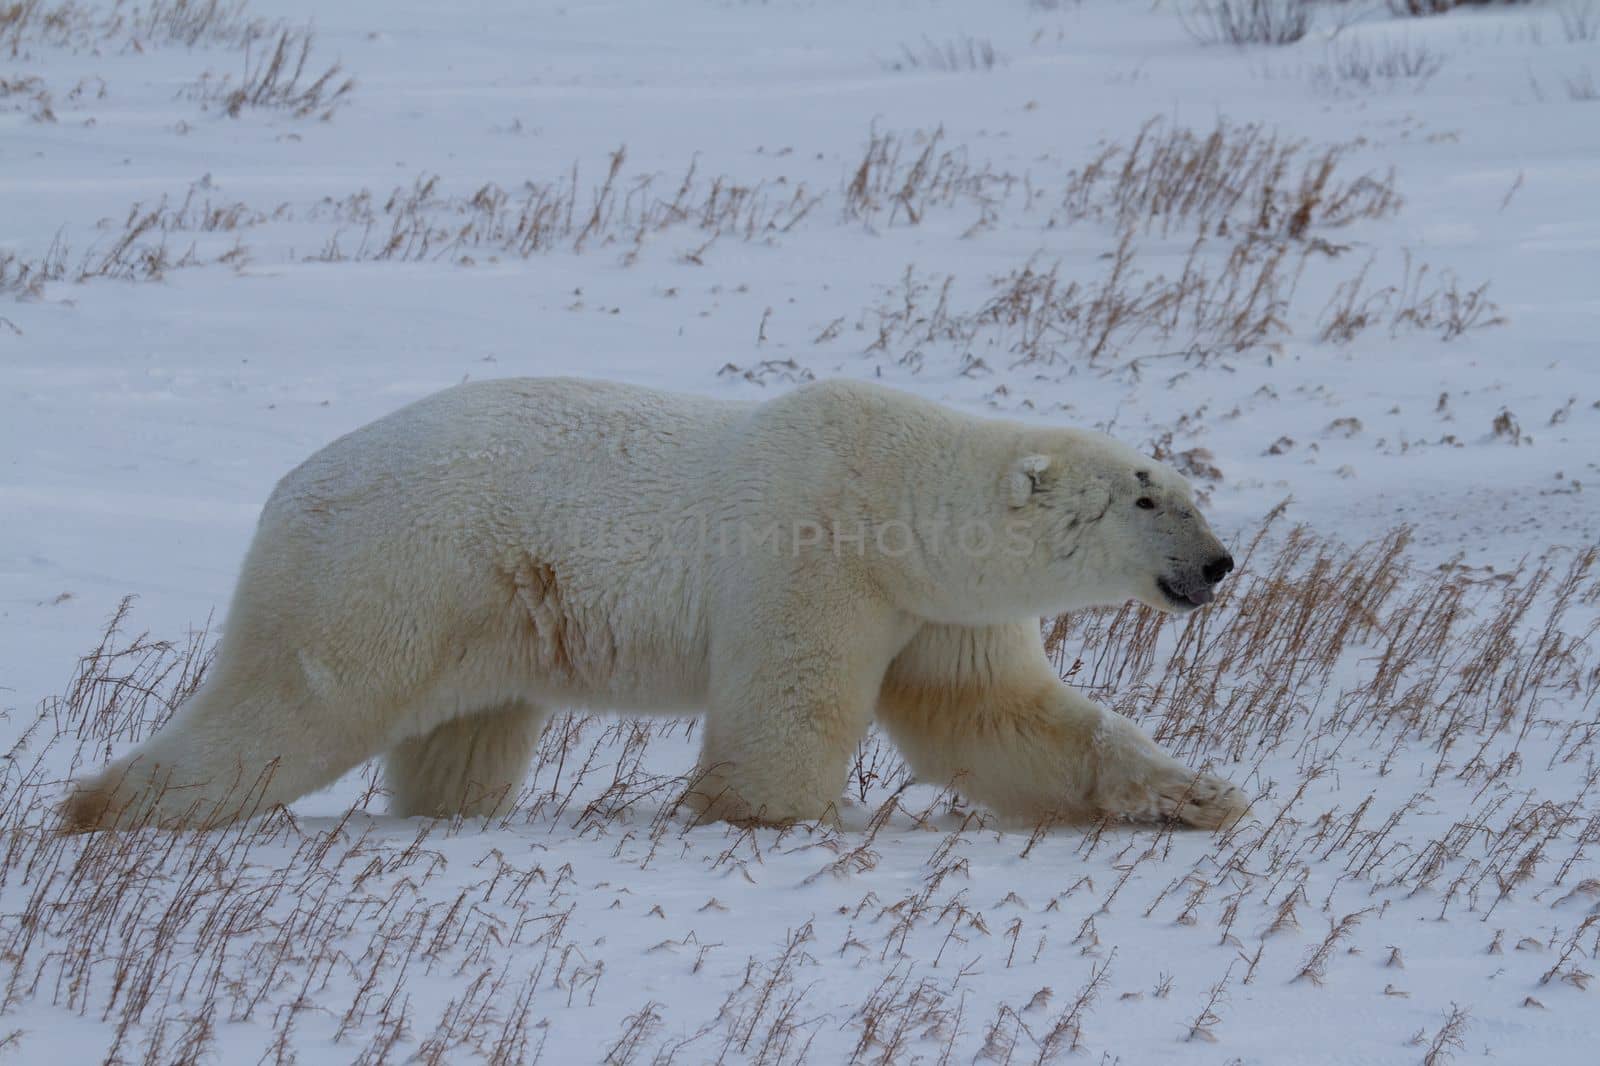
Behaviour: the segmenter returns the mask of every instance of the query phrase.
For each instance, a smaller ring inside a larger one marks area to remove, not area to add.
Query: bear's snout
[[[1211,603],[1216,597],[1216,587],[1235,567],[1233,557],[1218,545],[1219,551],[1206,562],[1192,564],[1157,580],[1157,587],[1167,602],[1183,610],[1188,610]]]

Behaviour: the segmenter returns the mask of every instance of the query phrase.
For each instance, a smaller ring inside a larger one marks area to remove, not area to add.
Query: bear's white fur
[[[1245,811],[1239,790],[1172,760],[1130,722],[1098,707],[1059,680],[1041,647],[1039,616],[1133,597],[1166,612],[1197,607],[1231,565],[1178,474],[1099,434],[974,418],[883,387],[841,381],[808,385],[761,405],[687,397],[596,381],[519,379],[461,385],[413,404],[328,445],[283,479],[268,502],[246,559],[210,676],[170,723],[140,749],[76,788],[65,807],[68,826],[215,824],[308,794],[379,753],[397,814],[484,814],[516,791],[550,707],[579,706],[657,713],[706,712],[702,763],[685,800],[703,817],[779,822],[827,817],[841,795],[853,751],[876,717],[920,776],[1017,818],[1166,817],[1217,827]]]

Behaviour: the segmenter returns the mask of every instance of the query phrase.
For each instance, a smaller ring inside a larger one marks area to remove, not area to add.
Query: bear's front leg
[[[834,817],[855,749],[865,735],[886,666],[916,626],[875,596],[870,588],[846,572],[798,567],[782,581],[755,579],[724,599],[712,637],[710,688],[701,761],[684,801],[700,820],[786,824]]]
[[[954,785],[963,795],[1005,816],[1033,822],[1045,819],[1086,821],[1105,816],[1145,819],[1173,819],[1202,828],[1219,828],[1240,819],[1249,807],[1244,794],[1221,778],[1193,771],[1165,753],[1137,725],[1095,704],[1058,679],[1044,651],[1036,623],[984,627],[925,626],[892,662],[878,701],[878,717],[922,781]]]
[[[1249,803],[1243,792],[1221,777],[1192,770],[1168,755],[1133,722],[1100,707],[1063,684],[1056,696],[1070,715],[1094,716],[1093,746],[1095,767],[1094,805],[1100,813],[1142,819],[1173,819],[1199,828],[1216,829],[1233,825],[1248,811]]]

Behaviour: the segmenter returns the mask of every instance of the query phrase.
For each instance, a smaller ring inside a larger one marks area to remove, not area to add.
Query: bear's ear
[[[1013,463],[1007,475],[1008,498],[1011,507],[1018,508],[1024,506],[1035,493],[1041,490],[1045,483],[1045,475],[1051,461],[1048,456],[1037,454],[1022,457]]]

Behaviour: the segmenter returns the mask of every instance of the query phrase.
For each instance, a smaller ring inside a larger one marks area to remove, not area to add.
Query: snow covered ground
[[[1600,675],[1592,645],[1600,607],[1600,343],[1600,4],[1518,4],[1406,19],[1373,2],[1316,5],[1310,34],[1285,46],[1205,45],[1189,2],[616,2],[40,3],[0,9],[0,739],[11,753],[0,771],[0,1059],[21,1062],[916,1062],[1592,1062],[1600,921]],[[221,614],[259,506],[278,477],[320,444],[418,396],[468,378],[559,372],[757,398],[814,376],[872,377],[974,411],[1100,427],[1182,465],[1205,490],[1214,526],[1253,555],[1227,598],[1182,627],[1127,610],[1071,619],[1061,652],[1072,679],[1256,796],[1253,818],[1224,836],[1120,825],[1041,830],[994,825],[929,784],[908,785],[886,745],[865,747],[843,831],[688,829],[668,803],[695,750],[695,727],[573,717],[553,727],[524,795],[488,825],[386,819],[365,772],[267,822],[219,833],[58,838],[41,829],[67,775],[128,746],[183,688],[186,635]],[[137,597],[102,656],[79,663],[128,595]]]

